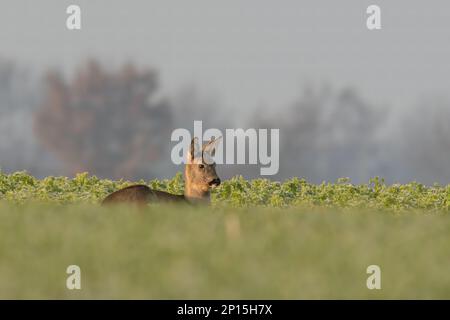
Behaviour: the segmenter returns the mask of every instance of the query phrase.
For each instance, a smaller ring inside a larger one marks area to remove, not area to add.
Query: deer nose
[[[219,186],[221,182],[222,181],[218,178],[216,178],[212,180],[209,182],[210,187],[211,186]]]

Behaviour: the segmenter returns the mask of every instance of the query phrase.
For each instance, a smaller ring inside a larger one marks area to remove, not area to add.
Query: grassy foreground
[[[40,180],[21,172],[8,175],[0,172],[0,298],[53,298],[62,299],[107,298],[183,299],[206,298],[280,298],[293,299],[312,298],[450,298],[450,186],[426,186],[416,183],[400,185],[385,185],[380,179],[373,179],[368,184],[354,185],[345,179],[333,184],[314,185],[296,178],[280,183],[260,179],[251,181],[238,178],[227,181],[213,193],[212,207],[199,208],[152,205],[141,211],[128,207],[102,208],[97,204],[108,193],[130,184],[130,182],[103,180],[82,173],[73,179],[63,177],[50,177]],[[182,177],[178,175],[170,180],[145,182],[154,188],[175,193],[183,193]],[[81,269],[81,290],[67,290],[66,285],[68,265],[78,265]],[[366,286],[368,265],[378,265],[381,269],[381,290],[369,290]]]
[[[164,206],[151,206],[144,211],[121,207],[110,210],[94,205],[14,205],[2,203],[0,209],[0,298],[203,298],[292,298],[450,298],[450,218],[449,214],[415,212],[395,214],[387,212],[321,209],[233,208],[206,208],[199,210],[191,208]],[[382,290],[368,290],[366,286],[366,267],[373,264],[381,266]],[[66,290],[66,267],[72,264],[80,265],[82,290]]]

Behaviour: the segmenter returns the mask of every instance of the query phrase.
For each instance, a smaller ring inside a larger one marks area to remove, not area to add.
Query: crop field
[[[0,298],[84,299],[89,298],[189,299],[248,298],[288,299],[351,298],[450,298],[450,214],[450,186],[425,186],[417,183],[387,185],[380,179],[376,178],[363,185],[355,185],[344,179],[331,184],[311,184],[297,177],[281,183],[261,179],[249,181],[237,177],[214,189],[211,207],[177,206],[153,204],[142,210],[125,206],[106,208],[98,204],[105,195],[132,182],[102,180],[83,173],[72,179],[61,177],[49,177],[39,180],[23,172],[7,175],[0,172]],[[180,194],[183,190],[182,175],[177,175],[170,181],[138,181],[157,189]],[[68,265],[78,265],[81,269],[81,290],[69,290],[66,286]],[[366,283],[369,274],[365,271],[369,265],[378,265],[381,270],[381,289],[368,290]]]

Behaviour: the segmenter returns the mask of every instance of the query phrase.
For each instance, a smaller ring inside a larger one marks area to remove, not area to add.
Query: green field
[[[129,183],[120,181],[116,182],[80,175],[74,179],[50,177],[40,181],[22,172],[11,175],[0,174],[0,298],[170,298],[289,298],[450,298],[450,242],[449,187],[427,187],[416,183],[388,186],[377,178],[366,185],[353,185],[344,179],[334,184],[313,185],[296,178],[281,184],[262,180],[246,181],[239,178],[226,182],[213,193],[213,206],[204,208],[152,205],[141,211],[128,207],[104,208],[97,204],[105,194]],[[82,290],[66,289],[66,267],[73,264],[81,267]],[[369,290],[366,286],[366,267],[374,264],[381,267],[381,290]],[[152,187],[177,193],[182,192],[182,178],[178,176],[171,180],[146,182]]]

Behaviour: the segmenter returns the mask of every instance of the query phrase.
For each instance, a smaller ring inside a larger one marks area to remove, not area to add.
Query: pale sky
[[[289,104],[299,95],[303,86],[308,83],[318,84],[325,83],[338,88],[349,86],[355,87],[372,103],[382,102],[394,105],[407,105],[423,94],[447,94],[450,71],[450,5],[449,1],[377,0],[346,0],[334,1],[312,0],[131,0],[74,0],[4,1],[0,1],[0,55],[38,71],[51,67],[60,67],[69,73],[87,57],[98,57],[103,63],[118,67],[127,60],[135,61],[141,66],[155,66],[160,72],[162,89],[169,95],[187,85],[195,85],[203,94],[216,96],[223,106],[242,110],[263,104],[274,107]],[[70,31],[65,28],[66,9],[69,4],[78,4],[82,11],[82,31]],[[381,7],[382,30],[370,31],[366,28],[366,7],[374,3]]]

